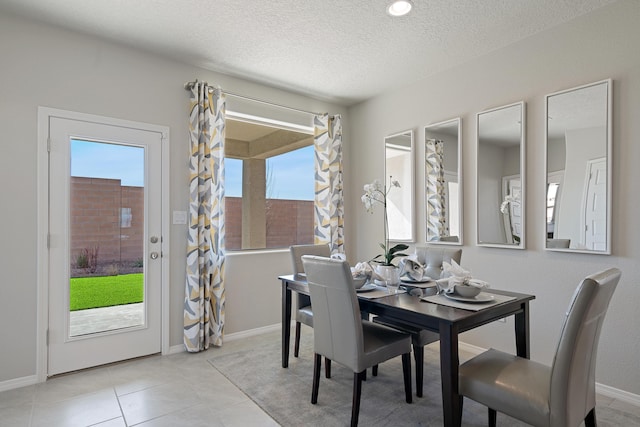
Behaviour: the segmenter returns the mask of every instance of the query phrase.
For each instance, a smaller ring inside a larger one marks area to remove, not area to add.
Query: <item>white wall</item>
[[[2,202],[0,233],[0,389],[9,382],[17,383],[33,381],[36,373],[37,292],[36,275],[37,265],[47,259],[36,259],[37,237],[37,179],[41,171],[37,170],[37,108],[42,106],[169,126],[171,163],[169,196],[171,210],[188,210],[188,94],[183,88],[183,84],[196,78],[220,85],[229,91],[305,110],[341,114],[349,122],[344,108],[182,64],[100,40],[11,16],[0,15],[0,198]],[[288,250],[265,254],[257,252],[229,257],[226,268],[227,278],[226,332],[230,333],[280,323],[280,287],[277,276],[291,271]],[[181,346],[185,274],[184,261],[186,254],[186,225],[171,225],[169,254],[171,267],[170,288],[170,346]],[[344,138],[348,140],[348,129],[345,125]],[[349,148],[345,146],[345,158],[349,157]]]
[[[350,109],[353,150],[358,153],[348,166],[360,172],[348,184],[357,194],[365,183],[381,176],[382,164],[381,151],[370,146],[395,129],[415,128],[417,142],[424,139],[424,125],[460,116],[463,120],[464,223],[465,235],[462,262],[476,277],[487,280],[493,287],[536,294],[531,306],[532,358],[550,364],[570,297],[577,284],[585,275],[612,266],[619,267],[623,273],[604,325],[598,355],[597,382],[635,394],[640,394],[640,309],[640,227],[636,226],[640,213],[640,200],[634,190],[640,180],[640,169],[637,165],[640,154],[640,55],[637,50],[640,37],[640,1],[622,0],[576,20],[437,75],[369,100]],[[545,240],[544,102],[546,94],[607,78],[613,79],[613,252],[612,256],[547,252],[543,249]],[[522,100],[527,102],[527,230],[527,250],[475,247],[476,221],[475,176],[476,134],[475,113]],[[376,253],[381,217],[367,215],[355,196],[349,201],[355,214],[356,258],[365,260]],[[506,323],[495,323],[462,335],[465,341],[480,346],[514,350],[513,324],[510,320]],[[424,183],[423,157],[425,149],[418,143],[416,183]],[[424,187],[418,186],[418,218],[424,222]],[[424,243],[425,225],[419,222],[418,233],[420,243]]]

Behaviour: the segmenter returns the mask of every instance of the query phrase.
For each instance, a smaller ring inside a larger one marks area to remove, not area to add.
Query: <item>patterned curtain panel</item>
[[[425,179],[426,191],[427,241],[438,241],[442,237],[448,235],[445,199],[444,160],[444,144],[443,140],[427,139],[425,147],[425,167],[426,175]]]
[[[315,244],[331,243],[331,254],[344,253],[344,211],[343,188],[342,141],[342,134],[341,115],[331,117],[327,114],[314,116],[315,173],[315,219],[314,240]]]
[[[222,346],[225,310],[224,267],[225,256],[224,245],[224,186],[225,95],[219,90],[211,90],[207,84],[196,82],[191,89],[189,122],[190,130],[190,147],[189,220],[184,313],[184,343],[188,352],[196,352],[206,350],[211,345]]]

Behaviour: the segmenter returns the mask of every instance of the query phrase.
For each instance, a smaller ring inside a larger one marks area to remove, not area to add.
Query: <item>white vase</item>
[[[381,265],[377,265],[375,269],[377,274],[383,279],[375,281],[382,285],[389,284],[396,285],[400,283],[400,272],[398,267],[391,265],[392,266]]]

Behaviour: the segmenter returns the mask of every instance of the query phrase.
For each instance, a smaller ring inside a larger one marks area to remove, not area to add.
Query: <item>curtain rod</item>
[[[271,102],[238,94],[230,92],[223,90],[218,86],[218,88],[224,93],[229,96],[260,103],[284,109],[292,111],[299,112],[316,116],[324,114],[300,109],[282,105]],[[191,90],[198,81],[189,82],[185,83],[184,86],[185,90]],[[209,91],[213,91],[213,87],[209,87]]]

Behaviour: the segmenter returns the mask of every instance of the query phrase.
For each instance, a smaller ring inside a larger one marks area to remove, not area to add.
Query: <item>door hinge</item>
[[[48,347],[49,343],[49,329],[47,329],[46,332],[46,344]]]
[[[49,135],[47,138],[47,152],[50,153],[51,151],[51,138]]]

